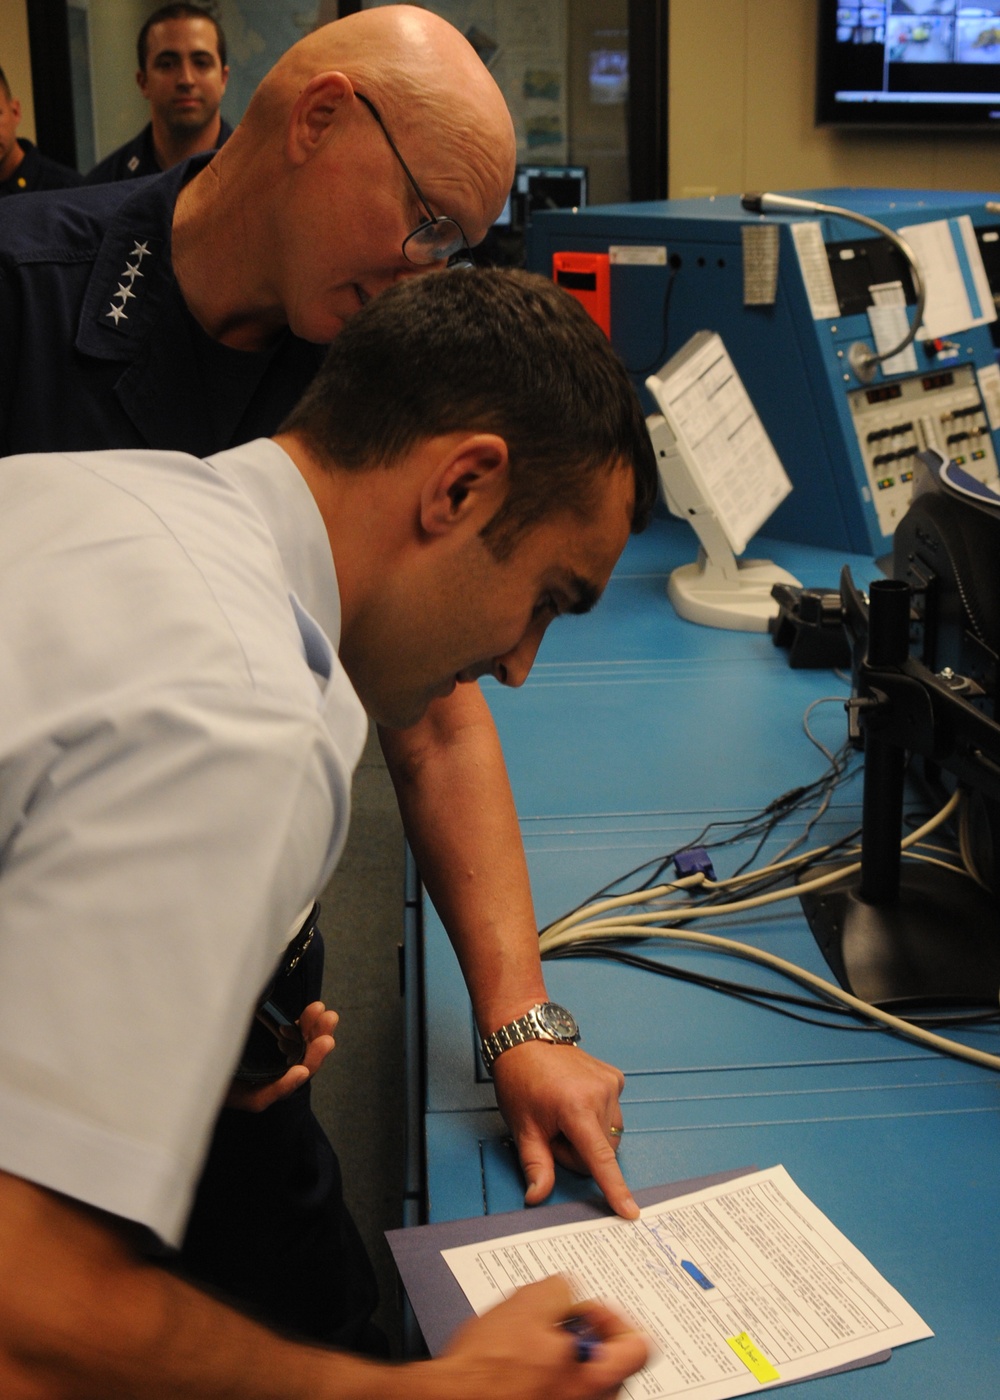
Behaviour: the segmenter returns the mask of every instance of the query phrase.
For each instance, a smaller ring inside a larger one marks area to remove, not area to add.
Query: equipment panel
[[[909,505],[913,472],[913,460],[917,453],[931,448],[956,461],[979,480],[996,489],[1000,484],[992,437],[973,365],[963,364],[951,369],[941,369],[847,392],[858,443],[882,533],[890,536]]]
[[[912,325],[917,295],[904,259],[884,235],[838,215],[808,216],[789,213],[749,214],[737,196],[539,212],[528,234],[528,267],[552,277],[554,254],[575,251],[609,254],[610,333],[649,414],[656,410],[644,382],[700,330],[719,333],[794,487],[765,528],[772,538],[877,555],[890,551],[893,531],[910,498],[909,458],[927,445],[959,459],[982,480],[995,482],[1000,451],[992,426],[1000,422],[1000,384],[993,326],[985,321],[937,337],[919,331],[905,358],[876,364],[868,382],[857,371],[858,358],[891,348],[875,341],[876,324]],[[976,237],[957,247],[957,263],[964,271],[980,255],[994,301],[1000,298],[1000,247],[996,212],[986,195],[964,192],[847,189],[802,192],[806,198],[861,213],[894,231],[934,222],[953,234],[970,220]],[[992,314],[990,300],[979,297],[982,312]]]

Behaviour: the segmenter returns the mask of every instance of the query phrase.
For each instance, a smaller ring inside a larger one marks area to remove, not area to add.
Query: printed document
[[[646,383],[670,428],[692,480],[699,505],[710,510],[722,528],[735,556],[743,552],[748,542],[793,488],[720,336],[715,333],[699,332]]]
[[[933,1335],[917,1313],[795,1185],[783,1167],[778,1166],[644,1208],[638,1222],[604,1218],[523,1233],[444,1250],[444,1258],[477,1313],[483,1313],[524,1284],[560,1271],[571,1279],[580,1298],[602,1298],[651,1337],[655,1350],[647,1366],[626,1382],[622,1393],[636,1400],[678,1396],[720,1400],[861,1362],[898,1345]]]
[[[942,338],[995,320],[997,315],[988,278],[970,216],[962,215],[956,218],[929,222],[900,229],[900,233],[909,243],[918,263],[926,288],[926,300],[921,335],[923,339]]]

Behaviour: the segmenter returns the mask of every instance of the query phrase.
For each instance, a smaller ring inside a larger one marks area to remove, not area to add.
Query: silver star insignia
[[[121,297],[123,306],[129,298],[135,299],[136,295],[132,289],[131,284],[127,286],[123,284],[119,283],[117,291],[115,295]]]
[[[127,277],[132,281],[137,277],[143,277],[144,275],[140,270],[138,264],[127,263],[126,268],[122,274],[122,278]]]
[[[150,255],[150,251],[146,242],[140,243],[136,241],[135,245],[129,256],[137,257],[141,260],[145,255]]]
[[[118,306],[112,303],[109,310],[105,315],[113,318],[116,325],[123,319],[128,319],[123,306]]]

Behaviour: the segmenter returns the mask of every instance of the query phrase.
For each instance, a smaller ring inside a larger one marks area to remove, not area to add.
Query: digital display
[[[922,386],[925,391],[930,391],[951,386],[955,383],[953,373],[949,371],[945,371],[937,374],[926,376],[922,378]]]
[[[877,404],[901,397],[902,391],[898,384],[890,384],[866,391],[866,399],[869,404]]]

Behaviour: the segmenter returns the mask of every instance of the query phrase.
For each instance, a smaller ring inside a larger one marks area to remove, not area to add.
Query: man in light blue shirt
[[[571,1308],[568,1287],[551,1280],[466,1330],[442,1360],[399,1371],[281,1339],[145,1261],[150,1241],[178,1245],[210,1131],[261,990],[285,943],[335,864],[347,829],[350,781],[370,716],[390,736],[469,698],[470,726],[479,723],[478,677],[521,685],[551,620],[595,604],[630,533],[647,522],[656,492],[655,460],[634,390],[605,338],[570,297],[531,274],[472,273],[404,282],[373,303],[338,338],[314,384],[279,433],[207,458],[134,449],[10,457],[0,473],[0,604],[4,617],[0,707],[0,1394],[176,1396],[460,1396],[486,1388],[515,1397],[606,1395],[645,1359],[645,1342],[601,1307],[585,1309],[601,1341],[582,1378],[571,1339],[554,1326]],[[574,1046],[537,1038],[500,1051],[493,1070],[499,1100],[530,1168],[532,1143],[566,1136],[565,1159],[588,1167],[610,1198],[626,1191],[613,1154],[621,1075]],[[546,999],[536,941],[509,924],[467,929],[447,888],[429,890],[444,907],[484,1036]],[[494,799],[469,777],[448,794],[450,830],[480,830]],[[331,1024],[322,1008],[301,1023],[307,1057],[327,1052]]]
[[[82,190],[65,200],[42,195],[13,219],[0,211],[0,447],[3,454],[109,448],[181,450],[201,459],[273,433],[295,405],[322,360],[322,349],[365,305],[402,280],[440,273],[485,236],[509,189],[515,154],[512,123],[498,88],[467,39],[439,17],[413,5],[391,5],[358,12],[314,31],[288,50],[261,83],[235,133],[210,161],[201,155],[159,177]],[[375,1289],[358,1287],[364,1253],[343,1202],[336,1160],[309,1107],[308,1084],[280,1099],[287,1077],[266,1091],[279,1100],[259,1114],[223,1107],[189,1223],[180,1268],[269,1322],[325,1344],[368,1347]],[[461,685],[410,728],[380,727],[380,736],[421,876],[482,989],[477,1010],[485,1035],[520,1020],[543,994],[535,956],[536,926],[519,828],[490,711],[476,686]],[[636,1211],[600,1125],[616,1110],[617,1081],[600,1077],[599,1111],[571,1080],[523,1069],[539,1046],[501,1056],[494,1082],[518,1144],[529,1203],[545,1199],[555,1183],[554,1155],[576,1142],[619,1214]],[[294,1002],[294,1018],[318,996],[319,940],[315,939],[294,973],[309,984]],[[290,1073],[292,1085],[313,1066],[324,1033],[320,1022],[304,1064]],[[500,946],[511,975],[494,987],[488,973]],[[407,364],[396,389],[413,380]]]

